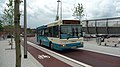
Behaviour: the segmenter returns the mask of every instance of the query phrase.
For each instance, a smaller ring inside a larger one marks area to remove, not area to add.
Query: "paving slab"
[[[15,44],[13,44],[13,49],[11,49],[11,46],[9,44],[10,39],[6,39],[8,40],[1,40],[0,43],[0,67],[15,67],[15,62],[16,64],[15,59],[16,59],[15,56],[16,58],[15,49]],[[28,51],[28,58],[26,59],[24,59],[24,57],[23,53],[24,55],[23,51],[23,47],[21,47],[21,51],[22,55],[21,60],[21,67],[42,67],[44,66],[40,64]]]
[[[103,45],[99,45],[97,44],[95,39],[93,39],[89,41],[84,41],[84,48],[82,49],[87,50],[100,53],[111,55],[120,57],[120,44],[118,44],[118,47],[109,46],[105,46],[102,44]],[[117,39],[117,38],[116,37],[116,39]]]

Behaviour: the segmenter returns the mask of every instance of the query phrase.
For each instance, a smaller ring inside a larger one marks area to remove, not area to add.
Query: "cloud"
[[[2,0],[0,2],[0,14],[4,13],[1,11],[3,11],[4,1]]]
[[[118,14],[120,13],[119,10],[120,9],[118,4],[119,4],[118,0],[94,0],[96,1],[92,1],[88,3],[88,2],[86,4],[84,0],[83,5],[85,5],[85,9],[87,16],[88,19],[93,18],[100,18],[113,17],[120,16]],[[88,0],[87,0],[87,1],[88,1]]]
[[[0,0],[0,14],[3,14],[4,9],[7,7],[6,4],[7,2],[8,4],[8,0]]]
[[[41,26],[39,25],[43,24],[41,25],[46,24],[49,22],[51,22],[55,19],[52,17],[55,17],[56,13],[56,9],[55,11],[56,7],[54,4],[54,3],[48,1],[47,3],[47,0],[46,1],[46,2],[41,0],[37,0],[33,1],[35,0],[31,0],[26,4],[28,4],[27,8],[28,20],[28,27],[31,27],[31,25],[35,27],[37,26]]]
[[[27,11],[28,15],[28,22],[30,23],[27,23],[31,25],[32,24],[33,24],[32,27],[33,25],[36,26],[34,25],[38,26],[42,25],[47,24],[55,20],[56,14],[57,9],[56,11],[57,7],[57,5],[56,7],[57,3],[56,0],[52,1],[53,2],[45,0],[47,1],[45,2],[46,1],[42,1],[36,0],[38,1],[33,1],[32,4],[29,4],[28,2],[28,9],[27,7],[28,13]],[[69,15],[66,11],[64,14],[67,15],[68,14]],[[33,7],[34,5],[34,9]],[[27,26],[29,27],[31,26]]]
[[[82,3],[85,11],[84,13],[87,15],[83,18],[91,19],[98,18],[115,17],[120,15],[120,9],[119,4],[120,6],[120,0],[91,0],[93,1],[89,0],[68,0],[70,1],[66,0],[62,0],[62,13],[63,19],[70,18],[75,18],[73,17],[72,16],[73,12],[72,9],[74,8],[74,4],[76,7],[77,3]],[[43,25],[48,24],[53,21],[55,20],[56,13],[57,9],[57,0],[51,0],[53,1],[49,0],[27,0],[27,17],[28,27],[36,28],[37,27]],[[5,2],[8,2],[5,0],[1,0],[0,3],[0,12],[1,14],[3,10],[3,6],[5,6]],[[23,13],[23,3],[21,3],[20,10],[22,10],[22,15]],[[21,17],[21,25],[23,25],[23,14]]]
[[[86,14],[88,19],[93,18],[91,19],[95,18],[99,18],[112,17],[118,16],[120,14],[119,5],[118,1],[116,0],[92,0],[94,1],[86,0],[78,0],[80,1],[76,0],[70,0],[68,1],[64,0],[64,1],[62,0],[62,8],[63,6],[62,11],[63,19],[68,18],[72,18],[72,13],[73,15],[72,9],[74,8],[74,4],[76,5],[78,3],[82,3],[84,7],[85,11]],[[42,1],[40,0],[34,0],[36,1],[30,0],[33,2],[29,4],[28,5],[28,13],[29,17],[28,18],[29,26],[31,26],[31,25],[35,27],[38,26],[50,23],[50,22],[54,21],[56,14],[57,4],[56,0],[49,1],[47,0]]]

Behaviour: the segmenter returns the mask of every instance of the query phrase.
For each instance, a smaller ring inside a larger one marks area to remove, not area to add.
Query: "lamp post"
[[[27,18],[26,14],[27,14],[26,4],[26,0],[24,0],[24,58],[27,58]]]
[[[60,11],[61,9],[60,14],[60,19],[62,23],[62,0],[61,1],[61,6]]]
[[[60,0],[56,1],[58,2],[57,9],[57,14],[55,20],[59,20],[59,14],[58,16],[59,12],[59,4]]]

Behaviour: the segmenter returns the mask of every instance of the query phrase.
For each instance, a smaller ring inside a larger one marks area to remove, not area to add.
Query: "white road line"
[[[113,54],[104,52],[94,50],[88,49],[81,49],[84,50],[90,51],[94,52],[104,54],[113,56],[120,57],[120,55]]]

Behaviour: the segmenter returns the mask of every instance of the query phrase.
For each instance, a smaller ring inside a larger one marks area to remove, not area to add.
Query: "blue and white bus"
[[[83,39],[82,34],[83,36],[82,31],[82,25],[80,25],[80,21],[78,20],[63,20],[61,21],[56,21],[47,25],[43,26],[37,27],[36,31],[37,35],[36,38],[37,36],[37,42],[41,45],[43,45],[51,48],[52,49],[61,50],[70,49],[74,49],[78,48],[83,47]]]

